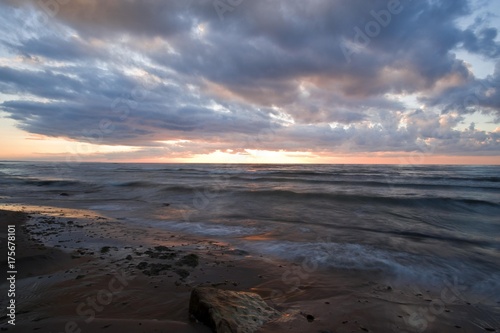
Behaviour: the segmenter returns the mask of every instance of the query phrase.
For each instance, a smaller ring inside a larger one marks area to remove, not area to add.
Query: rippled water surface
[[[325,269],[354,269],[382,271],[395,279],[410,279],[432,283],[446,279],[458,279],[470,289],[482,293],[500,293],[500,166],[394,166],[342,165],[202,165],[142,164],[79,164],[1,162],[0,167],[0,203],[22,203],[92,209],[140,226],[174,230],[227,241],[250,251],[291,260],[309,258]]]

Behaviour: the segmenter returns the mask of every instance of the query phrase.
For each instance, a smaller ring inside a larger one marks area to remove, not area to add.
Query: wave
[[[312,171],[304,172],[286,172],[281,171],[277,172],[270,172],[269,174],[273,176],[291,176],[295,177],[306,176],[324,176],[345,178],[346,177],[355,177],[373,179],[383,179],[387,180],[397,178],[407,180],[416,179],[426,181],[456,181],[479,182],[500,182],[500,177],[492,176],[469,177],[465,176],[464,177],[450,176],[428,176],[424,174],[409,175],[402,173],[392,172],[390,173],[386,172],[382,174],[376,173],[368,173],[358,172],[354,173],[348,172],[316,172]],[[381,183],[387,183],[386,181]],[[329,181],[334,181],[330,179]]]
[[[459,258],[452,259],[435,256],[388,250],[357,243],[315,242],[308,242],[304,243],[288,241],[259,241],[242,247],[247,250],[281,258],[302,264],[303,269],[315,270],[317,268],[327,268],[372,271],[382,272],[397,278],[425,281],[434,284],[440,284],[447,280],[452,280],[458,276],[463,281],[470,291],[491,293],[500,290],[500,273],[496,267],[484,267],[471,262],[464,262]]]
[[[385,272],[384,273],[395,277],[428,280],[441,281],[443,276],[457,274],[459,271],[435,258],[424,257],[414,254],[403,252],[396,252],[382,249],[367,245],[352,243],[319,242],[313,243],[305,243],[273,241],[270,242],[260,242],[252,246],[265,253],[296,262],[302,262],[302,266],[310,268],[314,267]]]
[[[27,185],[41,186],[52,187],[61,187],[76,186],[85,184],[85,182],[78,181],[72,180],[50,180],[30,179],[23,179],[22,182]]]
[[[453,244],[459,246],[469,245],[485,247],[499,247],[500,243],[494,243],[489,240],[485,239],[480,239],[457,237],[449,235],[445,235],[425,233],[413,231],[390,231],[386,230],[382,231],[374,230],[369,231],[375,232],[379,232],[385,234],[391,234],[406,237],[420,239],[431,239]]]
[[[208,186],[202,187],[204,186],[190,186],[176,185],[172,185],[170,186],[164,186],[161,188],[161,192],[172,193],[172,192],[185,193],[195,193],[199,191],[211,190]]]
[[[448,208],[451,206],[484,206],[492,208],[500,208],[500,203],[476,199],[469,199],[445,197],[418,197],[420,198],[371,196],[367,195],[335,193],[315,192],[299,192],[288,190],[252,190],[254,191],[235,192],[239,195],[253,197],[272,197],[276,199],[322,200],[329,200],[337,202],[354,203],[364,203],[368,204],[372,203],[388,205],[413,206],[429,206],[435,208]]]
[[[170,173],[189,172],[187,173],[196,172],[207,173],[207,170],[206,170],[199,168],[161,168],[163,169],[159,169],[159,171]]]
[[[117,183],[113,183],[112,186],[125,187],[139,188],[140,187],[155,187],[161,184],[151,182],[143,181],[129,181],[127,182]]]
[[[493,177],[447,177],[442,179],[444,179],[464,181],[469,181],[488,182],[500,182],[500,177],[496,177],[492,176]]]
[[[395,174],[398,178],[407,180],[411,179],[415,179],[432,182],[434,181],[447,182],[451,183],[452,182],[465,182],[469,183],[474,182],[490,182],[495,183],[500,182],[500,177],[492,176],[469,176],[463,175],[465,176],[437,175],[430,175],[422,173],[415,174],[409,175],[403,173],[401,174]],[[386,178],[390,178],[386,176],[379,176]]]
[[[458,189],[462,188],[467,189],[496,190],[500,189],[498,186],[480,186],[459,184],[425,183],[398,182],[362,180],[339,180],[317,179],[308,179],[293,177],[260,177],[244,176],[238,175],[240,176],[233,176],[229,177],[229,180],[238,180],[246,182],[268,183],[294,183],[317,184],[346,185],[350,186],[371,187],[405,188],[426,189],[437,189],[441,188],[446,189]]]
[[[162,221],[148,221],[146,222],[141,220],[135,222],[146,223],[156,228],[164,228],[170,230],[206,236],[224,237],[227,236],[247,236],[262,232],[264,230],[258,228],[246,226],[239,226],[223,224],[196,222],[180,222],[172,221],[168,222]]]
[[[391,269],[395,271],[404,271],[407,269],[405,265],[411,262],[410,255],[401,253],[395,253],[365,245],[351,243],[317,242],[302,243],[289,241],[269,241],[267,242],[258,242],[248,245],[249,248],[255,251],[272,255],[289,260],[296,261],[306,260],[313,264],[324,267],[351,269],[370,270]]]

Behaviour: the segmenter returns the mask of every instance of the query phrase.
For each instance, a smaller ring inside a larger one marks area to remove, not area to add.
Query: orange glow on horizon
[[[287,152],[278,152],[272,157],[270,157],[271,152],[266,151],[267,157],[260,157],[255,155],[250,157],[244,155],[227,153],[218,151],[211,154],[190,156],[191,157],[155,157],[135,159],[113,160],[112,162],[131,163],[176,163],[199,164],[369,164],[413,165],[424,165],[428,164],[443,165],[500,165],[500,157],[496,156],[450,156],[432,155],[420,157],[406,153],[398,156],[378,154],[352,155],[326,155],[320,156],[305,152],[297,152],[289,153],[291,156],[286,156]],[[104,157],[95,162],[111,162]],[[301,157],[294,156],[296,153],[305,155]]]
[[[427,155],[423,153],[393,152],[363,153],[352,154],[346,153],[319,153],[308,151],[288,151],[246,150],[242,152],[224,151],[218,150],[212,153],[192,155],[180,152],[175,155],[149,156],[143,157],[139,155],[134,158],[134,152],[139,151],[142,147],[102,145],[73,141],[63,138],[49,137],[27,133],[13,126],[13,120],[3,119],[2,139],[4,143],[0,149],[0,160],[55,161],[108,162],[135,163],[219,163],[242,164],[407,164],[464,164],[487,165],[500,165],[500,156],[461,156]],[[119,156],[109,155],[119,153]]]

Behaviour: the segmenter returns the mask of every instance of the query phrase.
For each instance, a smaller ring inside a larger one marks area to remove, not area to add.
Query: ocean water
[[[477,295],[500,295],[500,166],[398,166],[376,165],[269,165],[135,164],[87,163],[79,164],[14,162],[0,162],[0,202],[90,209],[138,226],[172,230],[226,242],[255,254],[298,262],[305,259],[314,263],[318,270],[372,271],[384,274],[391,281],[411,281],[420,285],[459,284],[464,290]]]

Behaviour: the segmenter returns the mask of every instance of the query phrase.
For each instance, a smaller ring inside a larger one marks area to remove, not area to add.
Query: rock
[[[142,261],[144,262],[140,262],[136,267],[141,270],[147,268],[148,264],[149,263]]]
[[[315,318],[313,315],[304,313],[305,312],[300,312],[300,314],[306,318],[308,322],[312,322],[316,319]]]
[[[183,256],[175,265],[182,266],[186,265],[190,267],[194,267],[198,266],[199,261],[199,257],[195,254],[190,254]]]
[[[143,270],[143,273],[146,275],[151,276],[155,276],[160,275],[161,272],[167,270],[171,269],[171,265],[158,263],[152,263],[154,264],[150,264],[147,266],[145,267],[149,267],[149,270]],[[137,267],[139,267],[140,263]]]
[[[155,246],[154,249],[161,252],[164,251],[172,251],[171,249],[165,246]]]
[[[224,290],[208,287],[198,287],[192,290],[190,301],[189,311],[196,319],[208,326],[216,333],[252,333],[268,321],[272,319],[281,316],[279,312],[267,305],[259,295],[254,293]]]
[[[109,246],[103,246],[100,251],[101,253],[105,253],[109,252],[109,251],[111,247]]]
[[[182,280],[186,278],[186,277],[190,275],[190,272],[184,269],[176,269],[175,272],[176,273],[180,276]]]

